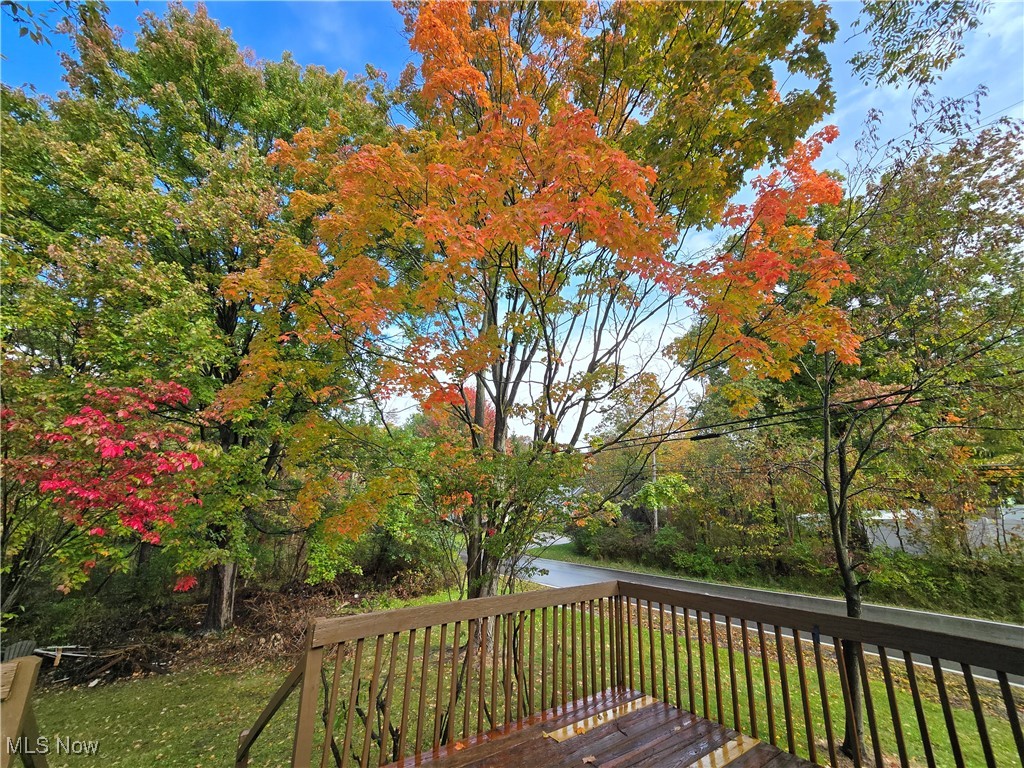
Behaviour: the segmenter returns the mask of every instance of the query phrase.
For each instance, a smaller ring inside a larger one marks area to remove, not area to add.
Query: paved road
[[[612,580],[621,580],[661,587],[679,589],[714,596],[753,601],[788,608],[822,612],[845,616],[845,603],[841,600],[713,584],[704,582],[658,576],[538,558],[532,564],[543,572],[532,577],[532,581],[551,587],[575,586]],[[908,627],[982,639],[1015,646],[1024,650],[1024,626],[1009,623],[997,622],[869,604],[864,604],[862,616],[866,619],[899,624]],[[944,670],[960,674],[959,664],[943,664]],[[930,666],[928,659],[915,657],[915,662]],[[989,677],[988,671],[979,669],[976,676]],[[1023,685],[1024,680],[1012,676],[1014,685]],[[893,654],[892,658],[902,663],[902,654]],[[823,643],[832,641],[823,637]]]

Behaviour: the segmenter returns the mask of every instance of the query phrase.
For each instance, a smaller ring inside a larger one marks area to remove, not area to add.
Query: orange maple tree
[[[819,78],[824,71],[818,46],[830,36],[830,22],[820,9],[784,8],[770,31],[778,40],[746,36],[730,56],[719,39],[724,24],[757,24],[760,10],[744,7],[727,23],[698,3],[684,10],[625,3],[612,5],[401,3],[412,49],[423,59],[418,72],[407,72],[401,84],[416,127],[395,126],[386,142],[355,147],[340,140],[350,134],[336,117],[324,131],[304,130],[276,148],[271,161],[292,174],[296,187],[289,197],[288,215],[310,224],[313,240],[283,239],[259,267],[234,278],[230,291],[264,298],[276,307],[299,286],[302,298],[289,304],[291,335],[307,345],[341,345],[379,360],[379,395],[410,394],[426,407],[451,407],[466,423],[464,450],[507,456],[514,424],[517,450],[538,464],[557,451],[577,445],[620,395],[661,370],[638,419],[679,395],[686,381],[724,363],[770,375],[786,375],[792,353],[807,341],[849,357],[855,340],[826,300],[849,275],[842,258],[808,228],[790,223],[813,205],[838,201],[839,185],[811,168],[830,129],[802,144],[795,139],[821,115],[829,100],[821,89],[784,99],[776,92],[769,67],[776,58]],[[492,592],[499,563],[524,543],[489,545],[486,533],[512,530],[524,513],[524,502],[506,493],[474,500],[472,514],[464,514],[472,596]],[[710,260],[688,260],[684,246],[689,227],[723,224],[744,229],[733,247]],[[749,208],[725,205],[750,167],[789,152],[785,164],[756,183],[757,202]],[[677,31],[705,14],[714,66],[698,84],[690,77],[702,40],[681,41]],[[717,319],[714,327],[683,335],[686,304]],[[776,286],[799,281],[808,300],[785,301]],[[595,69],[603,60],[607,84],[600,87]],[[668,89],[673,81],[687,85],[687,94]],[[646,48],[652,55],[634,60],[632,52]]]
[[[839,132],[830,125],[803,142],[798,142],[782,167],[754,180],[755,202],[749,205],[730,205],[722,223],[738,231],[720,254],[696,264],[689,272],[689,304],[698,311],[700,319],[689,335],[672,345],[682,364],[695,371],[723,364],[737,380],[751,373],[786,380],[797,370],[794,357],[809,344],[818,352],[834,352],[843,363],[855,363],[858,341],[844,312],[829,301],[836,289],[855,280],[845,258],[834,250],[830,241],[817,237],[814,225],[806,222],[809,211],[816,206],[839,204],[843,190],[835,178],[815,170],[812,163],[819,158],[824,144],[833,141]]]

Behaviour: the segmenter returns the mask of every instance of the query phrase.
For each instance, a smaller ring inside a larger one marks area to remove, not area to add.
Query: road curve
[[[715,584],[706,582],[651,575],[615,569],[537,558],[531,564],[541,572],[529,577],[531,581],[550,587],[567,587],[612,580],[619,580],[667,588],[679,589],[717,597],[745,600],[787,608],[821,612],[837,615],[845,615],[845,604],[843,600]],[[899,624],[906,627],[981,639],[1013,646],[1024,650],[1024,626],[1010,623],[999,622],[864,603],[862,614],[863,619]]]

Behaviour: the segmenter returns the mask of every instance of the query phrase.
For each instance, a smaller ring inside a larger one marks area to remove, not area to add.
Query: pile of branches
[[[162,650],[145,643],[136,643],[115,648],[97,649],[79,645],[48,646],[35,649],[34,655],[51,660],[47,674],[51,682],[66,682],[72,685],[84,684],[93,686],[105,681],[149,673],[164,674],[169,671],[171,660]]]

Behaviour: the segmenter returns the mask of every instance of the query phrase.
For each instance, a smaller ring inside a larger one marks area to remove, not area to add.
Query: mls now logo
[[[53,739],[43,736],[33,739],[23,736],[16,739],[7,738],[6,743],[8,754],[32,755],[36,754],[43,755],[47,754],[94,755],[98,753],[99,740],[74,740],[69,737],[57,737]]]

